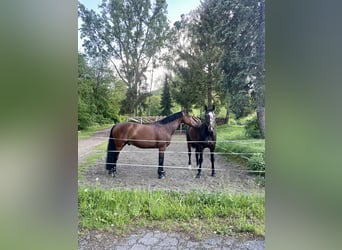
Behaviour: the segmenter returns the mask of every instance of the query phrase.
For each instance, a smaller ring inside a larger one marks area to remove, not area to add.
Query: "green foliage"
[[[193,12],[192,14],[187,16],[180,21],[176,22],[172,30],[174,35],[173,39],[170,43],[169,49],[171,52],[171,61],[173,62],[171,67],[177,76],[173,79],[172,90],[172,95],[175,101],[182,106],[190,110],[194,104],[195,107],[202,107],[206,104],[210,106],[214,103],[217,104],[219,103],[223,94],[222,90],[218,84],[221,74],[217,63],[221,55],[221,51],[217,44],[215,33],[215,27],[217,18],[213,17],[210,11],[210,4],[203,2],[201,7]]]
[[[102,60],[88,61],[87,63],[85,55],[79,54],[78,57],[78,129],[82,130],[94,124],[100,124],[111,123],[118,120],[118,109],[115,109],[115,105],[112,105],[114,99],[121,99],[114,97],[111,85],[114,80],[111,76],[111,72]]]
[[[245,130],[246,136],[250,138],[254,138],[258,139],[262,138],[262,136],[260,132],[259,124],[258,123],[257,118],[255,115],[254,117],[246,122],[245,126]]]
[[[150,96],[148,101],[149,105],[148,110],[148,115],[151,116],[156,116],[160,115],[161,109],[160,105],[161,99],[160,95],[158,96],[152,95],[154,96]]]
[[[244,195],[224,193],[219,192],[215,193],[194,192],[184,193],[156,190],[158,191],[130,190],[103,190],[95,188],[79,188],[78,193],[79,223],[83,228],[112,228],[116,230],[123,230],[129,226],[141,224],[148,222],[150,226],[157,223],[164,224],[172,220],[172,224],[178,228],[187,229],[196,230],[193,225],[198,223],[198,219],[207,221],[211,232],[216,231],[223,234],[234,232],[238,233],[247,231],[256,235],[264,235],[264,197],[259,195]]]
[[[223,51],[223,55],[220,60],[219,64],[223,72],[223,77],[221,83],[223,88],[227,91],[230,102],[230,110],[236,114],[237,118],[242,117],[249,113],[251,109],[260,108],[264,106],[264,45],[264,24],[264,7],[265,1],[246,1],[234,0],[230,1],[222,0],[217,0],[211,9],[215,16],[219,16],[217,28],[215,33]]]
[[[78,98],[78,130],[82,130],[85,129],[95,122],[93,117],[89,106],[84,102],[80,96]]]
[[[265,163],[264,154],[260,153],[261,154],[256,154],[249,158],[248,161],[248,165],[250,169],[257,171],[265,171]]]
[[[81,36],[84,40],[83,46],[90,57],[102,57],[111,62],[117,74],[127,87],[126,97],[122,102],[122,112],[129,114],[136,114],[144,109],[145,103],[148,97],[147,91],[146,71],[151,67],[155,68],[157,63],[158,53],[163,46],[165,40],[168,35],[168,26],[166,14],[167,10],[167,5],[165,0],[160,0],[156,1],[152,5],[151,0],[141,1],[119,0],[104,0],[99,7],[101,14],[97,14],[95,11],[86,9],[84,5],[79,2],[79,15],[83,22],[81,26]]]
[[[160,107],[161,105],[161,111],[160,115],[163,115],[167,116],[171,114],[172,102],[170,90],[169,83],[167,76],[165,78],[162,95],[161,96]]]

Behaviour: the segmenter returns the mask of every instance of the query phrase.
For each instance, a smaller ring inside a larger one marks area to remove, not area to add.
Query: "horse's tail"
[[[108,143],[107,150],[106,168],[106,170],[111,170],[113,167],[113,163],[115,163],[115,153],[114,151],[116,150],[115,143],[112,133],[115,126],[113,126],[110,132]]]

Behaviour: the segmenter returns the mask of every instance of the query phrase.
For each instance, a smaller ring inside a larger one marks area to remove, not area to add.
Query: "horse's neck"
[[[166,126],[169,130],[171,133],[172,134],[174,133],[181,122],[180,123],[180,119],[176,119],[178,120],[175,120],[171,122],[166,124]]]

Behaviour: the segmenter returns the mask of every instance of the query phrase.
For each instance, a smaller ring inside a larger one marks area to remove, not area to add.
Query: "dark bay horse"
[[[110,132],[107,150],[106,170],[114,177],[116,172],[116,164],[121,150],[126,144],[135,146],[141,148],[159,148],[159,157],[158,178],[161,179],[165,177],[165,172],[163,167],[164,159],[164,152],[170,143],[172,136],[181,122],[192,127],[198,127],[201,123],[200,119],[190,116],[184,109],[183,111],[176,113],[156,122],[146,125],[128,122],[120,123],[113,126]]]
[[[198,172],[196,178],[201,178],[201,170],[203,159],[203,151],[206,147],[210,149],[210,156],[212,171],[211,176],[215,177],[215,172],[214,163],[215,159],[214,156],[214,152],[216,144],[215,120],[215,112],[214,114],[215,105],[210,111],[205,105],[205,119],[203,123],[198,127],[191,127],[187,130],[186,134],[188,150],[189,161],[188,162],[189,166],[191,166],[191,147],[195,148],[196,163],[198,168]]]

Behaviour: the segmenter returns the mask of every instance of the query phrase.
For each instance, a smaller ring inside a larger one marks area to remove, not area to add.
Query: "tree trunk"
[[[230,119],[229,115],[230,117],[229,108],[227,107],[226,115],[224,123],[227,124],[229,124],[229,117]]]
[[[261,134],[264,139],[265,135],[265,109],[264,107],[260,107],[259,109],[258,107],[256,114],[257,112],[257,118],[260,131]]]

